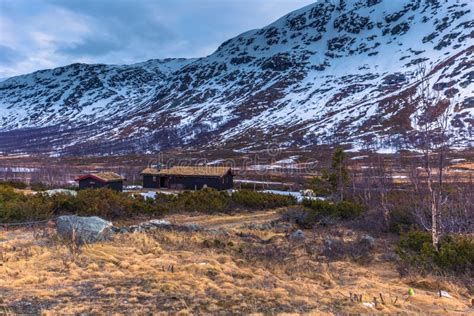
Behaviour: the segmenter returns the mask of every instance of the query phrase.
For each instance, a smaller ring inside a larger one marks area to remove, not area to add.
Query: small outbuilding
[[[79,184],[79,189],[88,189],[107,188],[118,191],[123,191],[123,183],[126,179],[116,173],[112,172],[104,172],[100,173],[93,173],[80,176],[75,179]]]
[[[150,188],[159,189],[161,188],[183,190],[197,190],[205,188],[213,188],[219,190],[227,190],[233,188],[233,174],[230,167],[201,166],[197,167],[179,166],[163,169],[147,168],[141,172],[143,179],[143,188]]]

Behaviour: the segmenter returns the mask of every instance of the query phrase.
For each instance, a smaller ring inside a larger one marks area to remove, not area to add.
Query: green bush
[[[171,207],[178,211],[185,212],[198,212],[211,213],[224,212],[228,210],[230,201],[230,197],[225,192],[221,192],[211,189],[203,189],[205,190],[195,191],[196,192],[187,191],[180,194],[171,202]]]
[[[399,242],[397,246],[397,252],[406,264],[420,269],[424,271],[433,271],[433,267],[438,267],[440,271],[448,271],[460,274],[467,274],[474,277],[474,241],[472,236],[452,235],[446,236],[442,238],[439,251],[437,251],[433,246],[430,232],[418,231],[411,231],[404,236]]]
[[[41,182],[34,182],[36,183],[31,183],[30,186],[31,190],[36,191],[45,191],[51,188],[47,185]]]
[[[338,217],[342,219],[351,219],[357,217],[363,213],[365,208],[361,205],[357,203],[348,201],[342,201],[336,204],[336,217]]]
[[[389,231],[393,233],[398,234],[405,233],[413,229],[419,228],[412,214],[409,210],[399,208],[395,208],[390,212],[389,225]]]
[[[322,200],[314,200],[306,199],[302,201],[304,209],[289,210],[284,215],[288,220],[294,222],[302,228],[310,228],[328,217],[335,219],[351,219],[360,215],[365,211],[364,207],[354,202],[344,201],[338,203]]]
[[[314,191],[314,193],[318,196],[328,196],[332,194],[333,190],[331,185],[329,182],[326,170],[323,170],[323,176],[317,176],[311,179],[309,183],[309,188]]]
[[[4,222],[5,221],[9,222],[46,219],[52,216],[52,207],[49,198],[40,194],[36,195],[28,195],[28,196],[15,192],[13,187],[1,185],[0,188],[0,221]]]
[[[239,208],[254,209],[264,209],[280,207],[291,205],[296,203],[295,197],[245,190],[237,191],[230,195],[227,192],[217,191],[213,189],[206,189],[194,192],[183,192],[173,199],[164,203],[168,206],[168,209],[181,212],[202,212],[206,213],[229,212]]]
[[[77,214],[88,216],[100,216],[110,218],[114,218],[122,216],[133,215],[129,212],[134,201],[127,194],[114,191],[110,189],[88,189],[79,191],[77,195],[74,199],[75,200],[72,208],[75,209]]]
[[[45,196],[40,194],[38,195],[28,196],[28,197],[17,200],[10,201],[5,204],[6,213],[3,214],[9,222],[10,221],[17,222],[22,221],[39,220],[50,219],[53,215],[51,201]]]
[[[316,217],[319,215],[342,219],[349,219],[354,218],[360,215],[364,212],[364,207],[361,205],[354,202],[347,201],[343,201],[335,203],[329,201],[319,200],[312,200],[306,199],[302,202],[304,206],[311,210],[311,216]]]
[[[28,185],[26,183],[17,181],[0,181],[0,186],[6,186],[18,189],[26,189]]]
[[[18,193],[15,192],[13,187],[11,186],[4,185],[0,185],[0,203],[5,202],[7,202],[13,200],[18,200],[22,198],[23,196],[22,194]]]
[[[24,197],[23,195],[15,192],[13,187],[4,185],[0,185],[0,221],[11,221],[15,220],[16,216],[17,216],[12,208],[12,205],[17,204],[23,201]]]
[[[140,214],[158,216],[173,212],[197,212],[208,213],[231,212],[242,208],[247,209],[266,209],[291,205],[297,203],[293,197],[243,190],[230,195],[226,192],[217,191],[212,189],[207,189],[194,192],[183,192],[176,196],[163,194],[157,194],[155,199],[144,199],[140,196],[133,197],[125,193],[118,192],[108,189],[91,189],[79,191],[76,196],[64,193],[50,196],[46,194],[38,194],[29,196],[16,193],[12,187],[0,186],[0,222],[7,222],[27,220],[43,219],[64,214],[75,214],[83,216],[98,216],[109,219],[128,217]]]
[[[293,196],[285,195],[279,195],[270,193],[266,193],[255,191],[244,190],[240,190],[233,193],[231,197],[233,203],[235,207],[242,207],[256,209],[264,209],[282,207],[296,204],[296,200]]]

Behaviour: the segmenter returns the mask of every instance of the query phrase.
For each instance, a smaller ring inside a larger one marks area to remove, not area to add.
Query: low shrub
[[[26,183],[18,181],[0,181],[0,186],[6,186],[11,187],[17,189],[25,189],[29,186]]]
[[[406,233],[411,230],[419,228],[414,218],[411,211],[399,208],[395,208],[390,212],[389,225],[389,231],[393,233],[398,234]]]
[[[22,198],[19,200],[13,200],[5,203],[4,208],[5,213],[1,214],[3,215],[7,221],[14,222],[26,221],[35,220],[42,220],[51,218],[53,215],[52,205],[50,200],[47,196],[39,195],[28,196],[27,198]]]
[[[74,200],[76,213],[87,216],[93,216],[91,215],[113,218],[129,215],[133,203],[133,199],[126,194],[107,189],[94,190],[94,189],[80,190]]]
[[[177,211],[184,212],[196,212],[213,213],[224,212],[228,210],[230,203],[230,198],[226,192],[220,192],[216,190],[210,189],[203,189],[205,190],[195,191],[196,192],[187,191],[180,194],[171,202],[171,208]]]
[[[316,223],[323,224],[323,225],[338,219],[351,219],[360,215],[365,211],[364,207],[354,202],[344,201],[337,203],[329,202],[331,201],[305,199],[303,202],[303,208],[290,209],[283,214],[283,219],[285,219],[296,224],[302,228],[312,228]]]
[[[282,207],[296,204],[296,199],[292,196],[272,194],[273,193],[265,193],[256,191],[242,190],[234,192],[231,196],[232,203],[237,207],[243,207],[255,209],[264,209]]]
[[[155,199],[144,199],[140,196],[134,197],[128,194],[114,191],[109,189],[95,189],[81,190],[75,196],[65,193],[50,196],[46,194],[26,195],[16,193],[11,186],[0,186],[0,222],[7,222],[48,218],[63,214],[76,214],[82,216],[98,216],[108,219],[123,217],[128,217],[140,214],[158,216],[173,212],[197,212],[208,213],[231,212],[242,208],[249,209],[265,209],[291,205],[296,203],[294,197],[242,190],[231,194],[210,189],[193,192],[183,192],[176,196],[164,194],[157,194]]]
[[[426,272],[432,272],[436,266],[439,272],[447,271],[459,274],[467,274],[472,278],[474,275],[474,241],[472,236],[458,235],[449,235],[442,238],[439,252],[433,246],[430,232],[418,231],[410,231],[402,237],[397,246],[397,252],[402,260],[409,266],[418,268]]]
[[[15,192],[13,187],[4,184],[0,186],[0,221],[11,221],[15,220],[16,215],[13,209],[12,210],[12,205],[20,203],[23,199],[23,195]]]
[[[315,213],[308,210],[300,206],[299,206],[289,208],[282,213],[281,218],[282,220],[298,225],[299,227],[308,229],[313,227],[317,219],[313,217]]]
[[[14,188],[11,186],[4,185],[0,185],[0,203],[9,202],[7,201],[16,200],[22,199],[21,198],[25,195],[15,192]]]
[[[355,202],[347,201],[342,201],[336,204],[335,203],[336,208],[336,212],[335,217],[337,217],[343,219],[351,219],[360,216],[365,210],[363,206]]]
[[[357,203],[349,201],[343,201],[335,203],[329,201],[319,200],[313,200],[305,199],[302,204],[310,210],[314,217],[321,216],[327,216],[340,219],[351,219],[356,217],[362,214],[365,210],[363,206]]]
[[[31,183],[30,186],[31,190],[36,191],[45,191],[51,188],[51,187],[41,182],[34,182],[36,183]]]

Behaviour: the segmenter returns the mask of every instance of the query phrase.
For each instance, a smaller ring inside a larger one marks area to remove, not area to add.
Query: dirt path
[[[177,224],[195,224],[210,229],[227,229],[252,223],[254,224],[270,222],[279,218],[279,210],[272,210],[268,211],[256,212],[232,215],[200,215],[196,216],[180,215],[172,215],[165,218],[165,219]]]

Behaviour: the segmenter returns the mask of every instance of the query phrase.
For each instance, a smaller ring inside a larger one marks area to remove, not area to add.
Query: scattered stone
[[[108,240],[112,237],[114,232],[112,223],[97,217],[81,217],[74,215],[70,216],[60,216],[56,221],[56,229],[59,235],[63,238],[73,241],[77,244],[93,243]]]
[[[359,241],[359,244],[364,247],[368,249],[369,250],[373,249],[375,246],[375,238],[369,235],[363,235]]]
[[[386,261],[391,261],[389,262],[397,261],[399,260],[399,256],[396,253],[392,252],[387,252],[389,253],[385,253],[382,255],[382,259]]]
[[[151,220],[147,222],[140,223],[136,225],[132,225],[127,227],[112,227],[113,232],[122,234],[129,233],[149,231],[160,229],[177,231],[184,232],[192,232],[205,231],[205,229],[200,226],[196,224],[192,224],[182,225],[173,224],[166,220],[160,220],[154,219],[156,220]]]
[[[293,225],[289,223],[285,222],[283,222],[277,221],[279,222],[272,222],[272,225],[274,229],[277,233],[288,233],[292,231],[293,229]]]
[[[284,212],[281,217],[281,220],[286,222],[295,223],[299,225],[303,225],[306,223],[307,213],[304,209],[297,207],[299,208],[289,208],[288,211]]]
[[[337,222],[334,218],[326,216],[322,217],[321,218],[319,221],[319,224],[322,226],[331,226],[336,224]]]
[[[154,219],[156,220],[149,220],[151,221],[147,222],[155,226],[168,226],[172,224],[169,221],[165,220],[160,220]],[[145,224],[147,223],[143,223],[142,225]]]
[[[228,231],[221,229],[213,229],[205,231],[207,232],[214,235],[220,235],[227,236],[229,235]]]
[[[117,227],[113,226],[112,229],[113,232],[119,234],[129,233],[131,232],[129,228],[130,227]]]
[[[291,234],[290,233],[289,239],[292,240],[304,240],[305,238],[304,232],[300,230],[298,230],[296,231]]]
[[[326,239],[324,242],[323,255],[331,259],[338,259],[344,257],[345,253],[345,245],[343,241],[342,240],[334,239]]]
[[[259,224],[252,223],[244,225],[243,224],[242,228],[254,230],[269,230],[273,228],[273,225],[270,223],[265,223]]]
[[[188,231],[195,232],[202,231],[203,229],[202,227],[197,224],[193,223],[185,226],[190,230]]]

